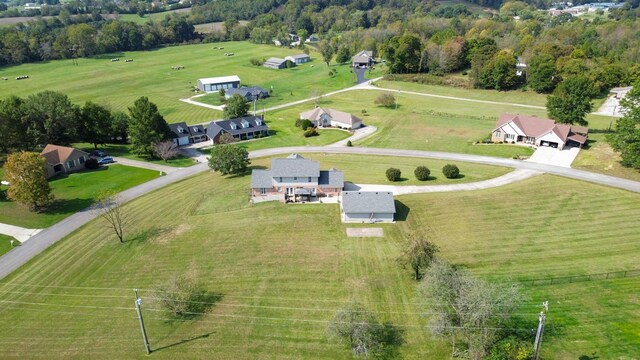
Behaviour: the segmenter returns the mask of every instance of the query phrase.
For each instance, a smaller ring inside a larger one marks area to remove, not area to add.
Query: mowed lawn
[[[0,283],[0,316],[13,326],[0,328],[2,356],[81,358],[145,358],[133,304],[133,288],[140,288],[145,318],[154,358],[178,358],[351,358],[350,350],[326,338],[325,327],[336,310],[351,300],[358,300],[383,320],[402,330],[403,341],[398,358],[449,359],[451,347],[447,340],[435,341],[428,331],[424,314],[438,309],[418,305],[411,272],[398,266],[397,259],[409,230],[428,229],[429,236],[441,249],[441,257],[492,280],[570,275],[636,268],[640,224],[628,220],[640,217],[640,199],[638,194],[546,175],[494,189],[459,193],[410,195],[396,198],[405,206],[406,221],[384,225],[385,238],[347,238],[337,205],[286,205],[272,202],[251,206],[247,200],[249,176],[223,178],[209,172],[167,187],[125,205],[133,221],[123,246],[100,220],[88,224]],[[548,299],[551,304],[543,356],[547,358],[575,358],[595,352],[602,358],[631,358],[640,351],[636,328],[640,320],[636,293],[640,278],[552,287],[526,287],[529,298],[518,312],[524,323],[519,329],[527,332],[535,325],[540,302]],[[171,320],[154,299],[152,288],[191,267],[197,269],[208,293],[219,297],[203,315],[193,320]],[[592,313],[603,321],[592,321]]]
[[[487,137],[494,128],[498,117],[502,112],[523,113],[542,116],[544,112],[533,109],[526,109],[511,107],[504,107],[460,101],[422,97],[414,95],[396,94],[400,106],[389,108],[375,105],[374,100],[383,92],[375,90],[369,91],[351,91],[323,98],[319,106],[349,112],[361,118],[365,125],[374,125],[378,130],[372,135],[354,144],[362,146],[451,152],[507,157],[518,155],[529,156],[533,151],[526,147],[506,145],[475,145],[474,142]],[[295,132],[300,130],[294,127],[295,120],[299,118],[299,113],[313,108],[313,102],[271,112],[267,112],[266,117],[270,127]],[[364,115],[361,110],[367,111]]]
[[[460,170],[460,176],[455,179],[447,179],[442,173],[442,167],[450,162],[440,160],[383,156],[369,156],[361,155],[302,153],[302,157],[319,161],[321,169],[335,168],[344,172],[345,181],[360,184],[379,184],[403,186],[408,185],[440,185],[473,182],[498,177],[513,170],[509,168],[461,162],[456,163]],[[417,166],[427,166],[431,171],[430,179],[426,181],[420,181],[415,178],[414,171]],[[398,182],[391,182],[386,178],[385,171],[392,166],[402,171],[402,179]],[[252,159],[252,165],[271,168],[271,158]],[[276,156],[280,158],[285,156]]]
[[[49,181],[55,199],[53,204],[44,212],[31,212],[24,206],[8,200],[0,200],[0,223],[4,223],[27,228],[45,228],[87,207],[93,203],[96,195],[101,191],[110,190],[118,192],[132,187],[158,177],[158,172],[150,170],[120,165],[112,165],[92,171],[85,171],[64,176],[54,178]]]
[[[14,240],[14,245],[18,245],[19,243],[18,241],[9,236],[4,235],[0,233],[0,255],[1,255],[11,250],[11,240]]]
[[[194,95],[193,89],[199,78],[234,75],[238,75],[244,85],[259,85],[269,89],[273,86],[275,96],[282,94],[281,102],[308,98],[313,91],[327,92],[355,84],[355,75],[350,73],[348,65],[331,66],[339,72],[335,77],[330,77],[326,66],[318,53],[311,52],[313,61],[293,69],[277,70],[251,65],[250,58],[284,57],[291,54],[300,53],[301,49],[290,49],[244,42],[227,42],[223,43],[174,46],[150,51],[126,52],[79,59],[75,66],[70,59],[0,68],[0,73],[11,80],[0,83],[0,97],[11,95],[25,96],[44,90],[60,91],[68,95],[73,102],[81,104],[88,100],[109,106],[112,110],[125,111],[139,96],[146,96],[157,105],[162,115],[170,122],[185,121],[191,124],[222,118],[222,112],[181,102],[179,98],[186,98]],[[20,81],[12,80],[19,75],[29,75],[29,79]],[[175,65],[185,66],[183,70],[172,70]],[[110,58],[121,58],[116,62],[111,62]],[[223,56],[230,51],[235,56]],[[134,62],[125,62],[130,57]]]

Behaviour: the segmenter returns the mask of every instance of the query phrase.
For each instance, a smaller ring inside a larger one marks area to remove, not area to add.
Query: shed
[[[225,89],[238,88],[240,85],[240,78],[235,75],[230,76],[217,77],[197,79],[197,87],[200,91],[209,92],[213,92],[218,91],[221,89]]]
[[[267,59],[263,64],[264,67],[276,69],[282,69],[286,68],[286,64],[288,60],[285,59],[272,57],[272,58]]]
[[[394,216],[396,212],[394,200],[392,192],[384,191],[343,191],[341,194],[341,213],[342,221],[346,223],[368,223],[383,222],[390,223],[394,221]]]
[[[297,65],[300,64],[308,62],[311,60],[309,55],[307,54],[301,53],[303,54],[299,54],[287,56],[286,55],[285,59],[290,61]]]

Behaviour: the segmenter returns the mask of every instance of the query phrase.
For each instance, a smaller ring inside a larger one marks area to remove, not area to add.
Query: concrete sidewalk
[[[31,229],[0,223],[0,234],[6,235],[14,238],[21,242],[21,243],[26,241],[43,230],[44,229]]]
[[[438,185],[409,185],[405,186],[399,185],[387,185],[361,184],[345,183],[345,191],[382,191],[391,192],[395,195],[441,192],[464,191],[469,191],[493,188],[505,185],[532,177],[541,174],[542,172],[524,169],[518,169],[502,176],[486,180],[476,182],[456,184]]]

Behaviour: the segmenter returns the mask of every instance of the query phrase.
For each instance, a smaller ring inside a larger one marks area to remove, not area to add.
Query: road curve
[[[528,170],[556,175],[618,188],[640,193],[640,182],[628,180],[581,170],[515,160],[475,155],[413,150],[355,147],[302,146],[300,147],[286,147],[258,150],[250,152],[250,158],[254,158],[294,153],[321,153],[375,155],[441,159],[444,160],[469,162]],[[53,244],[95,218],[95,214],[89,209],[85,209],[44,230],[23,244],[0,257],[0,279],[4,278],[13,271],[27,262]],[[123,202],[127,202],[158,189],[202,172],[208,170],[207,164],[202,163],[187,168],[183,168],[148,182],[122,192],[121,197]]]

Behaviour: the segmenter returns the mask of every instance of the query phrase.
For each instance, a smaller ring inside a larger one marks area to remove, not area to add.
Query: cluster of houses
[[[251,198],[254,203],[266,201],[278,201],[286,203],[305,203],[309,202],[340,203],[342,221],[348,223],[366,223],[393,222],[396,211],[393,193],[384,191],[345,191],[343,171],[335,169],[321,170],[318,162],[304,158],[298,154],[292,154],[285,158],[272,158],[271,169],[254,169],[251,178]]]
[[[582,15],[586,13],[593,12],[600,10],[607,12],[611,9],[615,9],[620,8],[624,5],[624,2],[619,3],[609,2],[600,2],[584,4],[574,6],[574,4],[570,2],[560,2],[552,4],[551,8],[547,11],[550,15],[555,16],[566,13],[574,16],[578,16]]]

